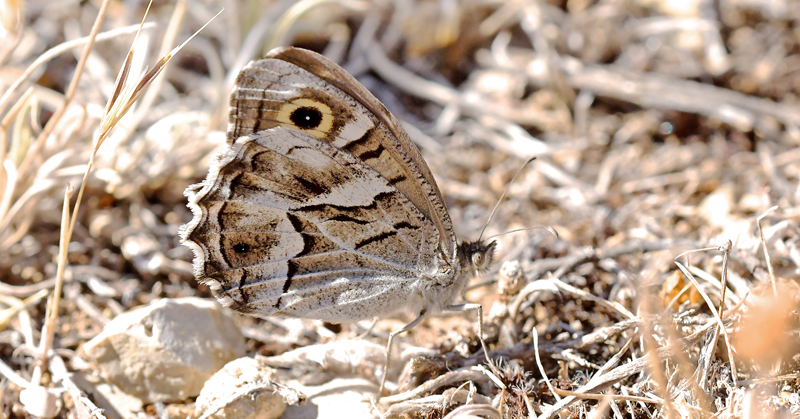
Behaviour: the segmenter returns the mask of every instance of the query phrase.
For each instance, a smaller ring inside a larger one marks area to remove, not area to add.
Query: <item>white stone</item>
[[[145,403],[182,401],[198,395],[205,381],[228,362],[245,354],[245,341],[238,328],[215,301],[192,298],[163,299],[119,315],[107,325],[99,335],[84,345],[83,349],[86,356],[98,366],[104,378],[125,392],[139,398]]]
[[[285,376],[295,378],[301,376],[306,383],[313,382],[318,383],[323,381],[312,379],[311,375],[321,372],[340,376],[345,375],[357,374],[360,369],[372,369],[376,366],[385,364],[385,346],[361,340],[341,340],[302,347],[275,356],[263,358],[261,362],[274,368],[286,369]],[[376,380],[380,377],[376,376]]]
[[[45,419],[49,419],[55,417],[59,410],[58,402],[59,397],[47,388],[39,386],[33,386],[24,389],[20,393],[20,401],[30,415]]]
[[[376,399],[378,387],[376,382],[383,375],[381,370],[371,381],[357,375],[373,375],[377,366],[383,367],[385,363],[385,346],[362,340],[342,340],[298,348],[280,355],[260,359],[261,363],[276,368],[279,376],[291,387],[308,396],[306,403],[300,406],[289,404],[280,419],[333,419],[337,418],[358,419],[376,418],[380,413],[370,404],[370,399]]]
[[[337,378],[318,386],[304,386],[297,382],[288,383],[291,387],[296,388],[308,396],[307,402],[301,406],[287,406],[281,419],[336,419],[340,418],[355,419],[375,419],[379,418],[379,412],[370,404],[370,397],[374,398],[377,391],[377,384],[360,377],[348,377],[346,378]]]
[[[244,357],[230,362],[207,381],[196,401],[196,416],[217,419],[274,419],[280,417],[284,412],[286,404],[281,395],[282,391],[292,391],[273,382],[274,378],[274,370],[252,358]]]

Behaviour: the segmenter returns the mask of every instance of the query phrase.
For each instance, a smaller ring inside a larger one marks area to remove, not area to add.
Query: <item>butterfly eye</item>
[[[472,261],[473,265],[479,268],[482,267],[484,261],[484,257],[483,253],[477,252],[479,253],[474,253],[472,256]]]

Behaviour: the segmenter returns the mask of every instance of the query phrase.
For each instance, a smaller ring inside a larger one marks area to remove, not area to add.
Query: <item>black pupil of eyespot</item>
[[[238,243],[233,246],[233,250],[237,253],[245,253],[249,251],[249,245],[245,243]]]
[[[321,112],[317,108],[311,107],[300,107],[293,111],[290,116],[290,120],[298,127],[302,129],[312,129],[316,128],[321,124],[323,116]]]

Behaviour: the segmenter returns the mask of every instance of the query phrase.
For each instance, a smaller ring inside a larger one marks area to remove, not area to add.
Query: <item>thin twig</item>
[[[10,367],[6,364],[0,359],[0,376],[2,376],[19,387],[24,389],[29,388],[32,384],[26,380],[18,374]]]
[[[78,418],[83,419],[93,418],[98,419],[106,419],[102,409],[99,408],[83,393],[72,379],[72,375],[68,370],[61,357],[56,355],[50,358],[51,371],[56,382],[60,382],[66,388],[67,392],[73,400],[75,406],[77,411]]]
[[[538,344],[538,333],[534,326],[532,330],[531,334],[533,341],[535,358],[537,366],[541,375],[542,375],[543,379],[557,401],[561,402],[561,399],[556,392],[549,379],[542,363],[539,355]]]
[[[722,319],[719,314],[710,298],[687,268],[679,262],[674,262],[683,273],[693,284],[705,301],[717,322],[719,328],[723,335],[726,344],[729,349],[729,353],[732,376],[734,383],[736,383],[737,378],[737,373],[732,351],[730,350],[731,346],[730,339]]]
[[[5,303],[12,306],[6,309],[0,310],[0,330],[3,330],[9,321],[18,313],[31,305],[36,303],[49,294],[47,290],[42,289],[27,298],[23,301],[20,301],[12,296],[0,295],[0,300]]]
[[[778,206],[773,206],[767,210],[757,218],[757,224],[759,232],[760,239],[762,244],[765,260],[770,278],[774,296],[777,297],[777,288],[772,264],[770,258],[769,253],[761,224],[762,219],[769,215],[771,213],[778,209]]]
[[[648,403],[663,405],[667,404],[663,399],[624,395],[614,394],[600,394],[582,393],[561,389],[557,389],[558,393],[565,396],[573,396],[578,398],[594,400],[610,399],[628,401]],[[704,411],[697,407],[689,405],[684,405],[695,411],[702,412]]]
[[[443,386],[462,381],[476,381],[485,380],[486,376],[484,370],[476,366],[470,368],[449,372],[436,378],[428,381],[414,389],[409,390],[405,392],[394,395],[381,398],[380,401],[383,404],[393,404],[412,399],[417,398],[426,393],[429,393]]]
[[[62,214],[60,236],[58,259],[55,288],[48,305],[47,314],[43,327],[36,369],[33,377],[41,377],[41,373],[46,369],[46,364],[53,343],[55,330],[55,325],[58,315],[58,309],[62,292],[64,271],[67,261],[67,256],[69,240],[67,235],[70,216],[70,200],[73,191],[72,186],[68,185],[65,189]],[[38,379],[34,384],[39,385]]]

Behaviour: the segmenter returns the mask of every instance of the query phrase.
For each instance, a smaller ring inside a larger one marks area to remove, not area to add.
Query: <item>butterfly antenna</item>
[[[527,161],[523,164],[511,180],[506,187],[506,188],[500,198],[499,198],[479,235],[478,242],[480,242],[483,235],[486,229],[491,221],[497,210],[500,204],[509,192],[511,186],[515,180],[522,172],[526,167],[527,165],[536,159],[536,157],[532,157]]]
[[[518,232],[527,231],[538,229],[542,229],[546,230],[552,234],[557,238],[560,237],[555,229],[549,226],[536,226],[534,227],[530,227],[512,230],[489,237],[487,240],[490,240],[502,236]]]

